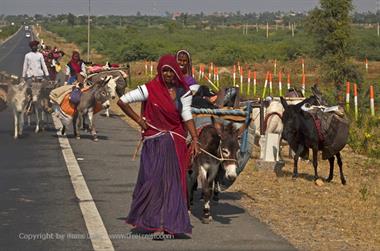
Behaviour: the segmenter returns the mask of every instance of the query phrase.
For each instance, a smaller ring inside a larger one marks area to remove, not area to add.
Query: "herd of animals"
[[[34,131],[37,133],[45,129],[51,114],[54,110],[54,105],[58,105],[51,101],[50,93],[59,86],[56,81],[39,80],[33,81],[30,86],[23,81],[19,81],[15,79],[8,78],[8,84],[3,86],[3,91],[6,87],[5,95],[0,96],[0,107],[3,111],[8,105],[12,109],[14,118],[14,138],[16,139],[23,135],[24,121],[25,117],[30,127],[31,116],[35,116],[35,127]],[[120,81],[122,77],[125,77],[125,73],[121,70],[117,70],[112,72],[106,73],[101,77],[98,76],[99,74],[92,76],[90,74],[87,80],[86,92],[81,95],[79,104],[75,108],[75,115],[69,120],[73,123],[74,132],[79,138],[79,132],[76,128],[78,121],[84,118],[88,118],[91,131],[95,141],[97,140],[93,116],[94,108],[98,104],[107,111],[109,107],[109,100],[116,98],[116,94],[120,96],[124,93],[120,90],[125,89],[126,82],[124,80]],[[108,117],[110,114],[106,113]],[[65,127],[61,129],[66,130]],[[17,84],[11,84],[15,82]]]
[[[318,152],[322,150],[322,159],[328,159],[330,166],[330,172],[326,181],[329,182],[333,179],[335,156],[339,167],[341,183],[346,185],[346,180],[343,173],[343,164],[340,152],[347,142],[349,122],[340,108],[332,109],[328,105],[320,91],[314,86],[312,90],[312,95],[294,104],[284,98],[266,100],[264,112],[265,121],[264,125],[265,133],[276,133],[280,135],[282,140],[286,141],[294,152],[294,165],[293,178],[298,177],[298,158],[307,158],[310,149],[313,153],[312,161],[315,179],[319,178],[317,169],[318,163]],[[210,200],[214,194],[215,201],[220,190],[218,183],[219,179],[226,179],[233,182],[238,176],[237,171],[240,145],[239,140],[242,132],[250,126],[254,128],[255,135],[260,136],[259,108],[253,108],[252,117],[253,122],[243,123],[240,128],[236,128],[232,123],[218,123],[212,116],[209,124],[199,130],[199,144],[204,151],[196,156],[193,160],[188,175],[188,188],[190,203],[193,204],[193,193],[197,188],[197,181],[201,182],[203,201],[203,223],[209,223],[211,219]],[[0,88],[0,111],[8,107],[12,108],[14,119],[14,139],[18,138],[23,134],[24,120],[24,115],[30,125],[30,116],[35,116],[35,133],[43,130],[51,112],[54,108],[49,99],[49,92],[57,87],[54,82],[35,82],[30,89],[25,83],[10,84],[15,80],[8,79],[7,90]],[[75,137],[80,138],[80,129],[84,117],[88,119],[90,130],[94,141],[97,141],[94,117],[97,107],[105,109],[109,107],[110,99],[123,95],[127,83],[125,73],[118,72],[114,74],[96,75],[87,81],[89,91],[82,94],[80,102],[72,119],[73,130]],[[193,98],[194,106],[199,107],[200,103],[196,104],[197,100],[202,102],[202,99]],[[60,131],[65,134],[65,125]],[[277,143],[280,147],[281,140]]]

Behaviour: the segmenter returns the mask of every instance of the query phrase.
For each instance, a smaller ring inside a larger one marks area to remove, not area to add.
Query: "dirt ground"
[[[255,163],[259,153],[259,148],[254,149],[255,158],[250,161],[235,183],[227,192],[238,192],[242,194],[240,202],[251,214],[270,226],[274,232],[283,236],[297,248],[303,250],[380,250],[380,213],[379,180],[380,160],[372,159],[356,154],[347,146],[342,153],[345,174],[347,181],[347,185],[343,186],[340,182],[338,167],[335,169],[334,180],[330,183],[325,183],[321,186],[317,186],[313,180],[314,171],[311,163],[299,162],[299,178],[295,180],[292,177],[293,161],[287,158],[287,151],[286,147],[282,150],[286,164],[280,173],[276,173],[272,170],[257,169]],[[62,48],[77,49],[76,45],[70,44],[67,48],[67,44],[63,39],[57,38],[52,34],[42,31],[41,35],[46,38],[47,44],[53,44]],[[111,107],[113,111],[132,126],[138,130],[138,125],[121,113],[114,100]],[[328,161],[319,161],[319,176],[327,177],[329,168]],[[140,106],[134,103],[133,108],[138,112]]]
[[[347,180],[347,185],[343,186],[340,181],[338,168],[335,168],[334,179],[331,183],[325,183],[321,186],[317,186],[313,180],[314,171],[311,163],[301,162],[299,166],[299,178],[295,180],[292,178],[293,160],[285,158],[286,165],[281,172],[276,174],[273,170],[258,170],[255,166],[255,160],[251,160],[236,182],[229,191],[237,191],[243,194],[240,202],[251,214],[270,226],[274,231],[287,239],[296,247],[301,250],[380,250],[380,224],[379,211],[380,207],[379,188],[379,173],[380,161],[354,154],[347,145],[342,154],[344,169],[344,173]],[[318,171],[321,177],[328,177],[329,163],[320,159]],[[282,152],[287,157],[287,147]],[[254,151],[257,158],[259,149]]]
[[[344,173],[348,183],[344,187],[340,182],[338,166],[335,170],[333,181],[319,186],[315,184],[313,178],[314,172],[312,164],[302,161],[299,165],[299,176],[297,180],[292,179],[293,163],[287,156],[288,149],[284,146],[283,154],[286,163],[281,172],[276,174],[272,169],[257,169],[255,163],[259,153],[259,147],[254,149],[254,159],[250,160],[245,169],[240,175],[234,185],[227,192],[238,192],[242,194],[240,204],[247,209],[249,213],[269,225],[274,232],[283,236],[297,248],[303,250],[380,250],[380,217],[379,177],[380,161],[354,154],[347,146],[342,153],[342,157],[344,164]],[[320,159],[318,171],[321,177],[328,177],[329,163]],[[112,110],[136,129],[138,129],[138,125],[122,114],[119,108],[113,103]],[[134,111],[139,111],[139,104],[133,104]]]

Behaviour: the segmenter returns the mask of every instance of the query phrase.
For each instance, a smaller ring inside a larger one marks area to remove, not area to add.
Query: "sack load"
[[[343,116],[340,116],[335,113],[323,113],[327,114],[327,118],[322,121],[322,132],[324,136],[323,148],[322,153],[322,159],[326,160],[327,159],[333,156],[337,153],[343,149],[347,142],[349,134],[349,122],[347,118]]]
[[[76,111],[76,107],[70,101],[70,93],[65,94],[62,101],[60,104],[60,108],[59,117],[64,125],[68,126],[68,125],[72,124],[72,121]]]
[[[72,90],[72,85],[65,85],[60,87],[59,87],[52,90],[49,95],[50,100],[51,100],[57,104],[59,104],[60,105],[67,94],[69,94]]]

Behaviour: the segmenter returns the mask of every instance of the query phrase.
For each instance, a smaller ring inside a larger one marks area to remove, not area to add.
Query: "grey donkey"
[[[44,130],[45,117],[47,120],[48,116],[45,107],[46,94],[44,98],[43,93],[44,89],[49,85],[49,82],[45,80],[41,80],[31,79],[26,82],[28,83],[29,89],[29,94],[31,97],[31,99],[28,105],[27,112],[28,125],[30,126],[30,117],[33,113],[35,115],[36,123],[35,133],[39,133],[40,129]]]
[[[86,91],[81,94],[80,101],[76,109],[76,112],[73,118],[73,126],[74,136],[78,139],[80,139],[80,126],[83,122],[82,121],[84,115],[88,116],[90,130],[94,141],[98,141],[94,121],[94,115],[98,106],[100,106],[104,109],[108,109],[110,105],[111,91],[112,91],[108,85],[107,85],[110,78],[106,78],[108,79],[101,80],[97,82],[93,85]],[[65,134],[66,127],[64,125],[61,130],[62,135]]]
[[[17,85],[9,85],[9,87],[7,97],[8,102],[10,105],[13,111],[14,121],[14,138],[16,139],[20,136],[21,136],[23,132],[24,118],[25,109],[28,102],[27,87],[28,86],[24,83],[26,82],[22,82]]]

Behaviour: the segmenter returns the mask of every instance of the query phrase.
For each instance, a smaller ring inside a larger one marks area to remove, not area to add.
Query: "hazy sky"
[[[172,12],[176,11],[192,13],[199,13],[202,11],[205,13],[211,13],[217,11],[235,12],[239,10],[243,13],[250,12],[256,12],[284,10],[302,11],[309,10],[316,6],[320,0],[91,0],[91,13],[97,15],[107,15],[111,14],[118,15],[135,15],[139,10],[142,14],[155,15],[163,15],[167,11]],[[89,0],[0,0],[0,14],[10,15],[17,14],[26,14],[30,15],[39,14],[60,14],[69,13],[78,14],[87,14]],[[355,10],[361,12],[372,11],[376,11],[376,0],[353,0],[355,6]]]

